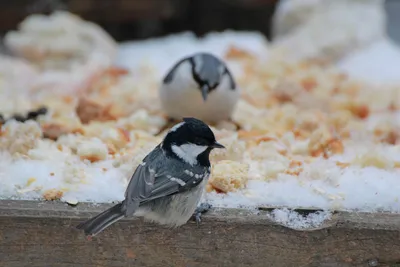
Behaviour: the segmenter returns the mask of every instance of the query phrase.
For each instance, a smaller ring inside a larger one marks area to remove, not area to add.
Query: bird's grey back
[[[222,76],[225,71],[225,67],[221,61],[215,57],[209,54],[201,53],[194,56],[192,60],[193,60],[193,65],[194,69],[195,79],[197,78],[200,83],[202,82],[207,84],[211,89],[215,88],[220,82]]]
[[[211,91],[217,87],[221,81],[223,76],[226,75],[228,76],[230,83],[230,87],[233,91],[236,86],[232,75],[227,67],[225,63],[218,58],[211,54],[207,53],[198,53],[192,57],[193,70],[193,74],[195,79],[200,85],[204,84],[208,85]]]
[[[169,83],[172,81],[177,70],[182,63],[189,61],[192,67],[192,75],[194,80],[199,84],[199,89],[205,84],[209,86],[210,91],[214,90],[219,84],[223,76],[226,75],[228,76],[230,83],[230,87],[233,91],[236,87],[236,85],[232,75],[227,67],[224,62],[219,59],[211,54],[207,53],[197,53],[197,54],[184,58],[179,61],[174,65],[166,76],[163,80],[164,83]]]

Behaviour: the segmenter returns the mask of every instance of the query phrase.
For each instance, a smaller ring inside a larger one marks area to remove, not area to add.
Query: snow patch
[[[317,228],[321,226],[324,222],[331,219],[333,213],[326,211],[318,211],[314,213],[311,213],[307,215],[302,215],[295,211],[285,208],[281,209],[276,209],[266,216],[274,221],[282,225],[292,229],[299,230],[303,230]]]

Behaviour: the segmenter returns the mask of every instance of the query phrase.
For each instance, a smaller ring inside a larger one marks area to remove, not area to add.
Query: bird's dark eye
[[[195,138],[194,143],[197,145],[203,146],[207,146],[208,144],[208,143],[205,139],[199,138]]]

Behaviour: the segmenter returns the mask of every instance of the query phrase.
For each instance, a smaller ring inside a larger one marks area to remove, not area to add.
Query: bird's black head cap
[[[185,144],[193,144],[201,146],[206,146],[211,149],[216,148],[222,148],[223,146],[216,142],[215,136],[213,132],[207,124],[200,120],[195,118],[187,117],[182,119],[184,121],[172,127],[164,139],[163,144],[165,148],[170,146],[175,145],[179,146]]]

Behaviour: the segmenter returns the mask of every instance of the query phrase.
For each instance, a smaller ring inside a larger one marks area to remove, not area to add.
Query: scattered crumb
[[[34,122],[19,123],[11,120],[2,125],[0,136],[0,198],[61,200],[71,204],[85,201],[94,202],[110,202],[123,200],[126,186],[134,170],[143,159],[164,138],[167,121],[157,97],[159,82],[172,63],[181,57],[200,50],[212,52],[225,59],[242,91],[242,96],[230,121],[221,122],[212,127],[217,139],[227,149],[213,151],[211,155],[212,173],[204,198],[215,207],[244,207],[253,208],[264,205],[294,208],[314,207],[326,210],[348,210],[400,212],[398,202],[400,163],[399,129],[400,125],[400,101],[399,86],[373,85],[355,80],[331,66],[312,62],[288,62],[278,55],[269,54],[268,43],[259,34],[226,32],[210,35],[200,40],[191,35],[181,35],[121,45],[120,65],[125,67],[106,67],[97,75],[79,78],[79,80],[90,80],[84,87],[83,94],[57,95],[41,95],[34,99],[22,97],[14,107],[7,98],[3,98],[0,113],[7,114],[42,105],[48,107],[49,113]],[[271,215],[278,221],[295,228],[315,227],[330,217],[327,212],[303,217],[293,212],[278,210]],[[0,95],[7,89],[0,82]]]
[[[63,194],[63,192],[56,189],[50,189],[50,190],[45,191],[43,196],[45,200],[49,201],[54,200],[58,200],[62,198]]]
[[[209,181],[212,187],[220,191],[225,193],[235,191],[239,189],[244,188],[246,184],[248,179],[248,175],[249,167],[247,164],[236,162],[234,161],[222,160],[212,166],[211,177]]]

